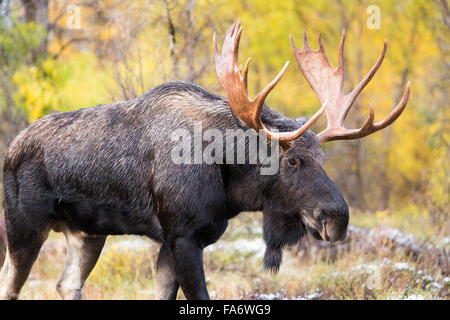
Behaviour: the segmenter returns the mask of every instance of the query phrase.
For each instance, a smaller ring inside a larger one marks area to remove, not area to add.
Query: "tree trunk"
[[[187,64],[188,70],[186,80],[192,82],[196,82],[195,59],[195,48],[194,37],[195,21],[194,12],[196,1],[194,0],[190,0],[187,5],[186,9],[188,28],[187,27],[186,48],[186,54]]]
[[[176,37],[176,33],[174,24],[171,15],[171,10],[169,7],[168,1],[164,0],[164,2],[166,9],[168,28],[170,39],[170,54],[172,61],[173,66],[172,73],[172,78],[176,79],[177,77],[178,79],[178,59],[175,52]]]
[[[48,12],[49,0],[21,0],[25,8],[25,22],[34,22],[43,26],[47,32],[49,31]],[[34,62],[40,57],[47,53],[48,40],[48,36],[46,34],[41,43],[32,53],[32,58]]]

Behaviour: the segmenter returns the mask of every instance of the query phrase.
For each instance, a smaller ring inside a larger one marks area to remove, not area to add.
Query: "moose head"
[[[380,67],[385,55],[387,46],[385,41],[381,55],[364,79],[349,93],[345,95],[343,91],[344,75],[344,52],[345,30],[340,43],[338,66],[334,70],[329,63],[320,35],[318,39],[320,47],[316,50],[310,48],[305,31],[303,48],[298,50],[291,35],[291,46],[298,66],[323,106],[308,121],[298,121],[297,127],[283,132],[271,131],[270,125],[262,123],[261,116],[265,98],[281,79],[289,63],[287,62],[275,79],[271,82],[252,99],[248,97],[247,80],[250,57],[243,67],[237,65],[239,41],[243,30],[238,19],[229,29],[223,44],[222,51],[219,55],[215,34],[213,40],[217,75],[224,90],[233,113],[250,128],[261,131],[270,138],[278,140],[282,148],[280,155],[280,179],[275,194],[278,199],[265,207],[265,237],[269,247],[265,261],[266,265],[278,267],[277,258],[281,253],[280,248],[285,245],[295,243],[304,233],[304,228],[316,238],[331,241],[344,240],[349,219],[348,208],[343,196],[323,168],[324,157],[321,148],[321,143],[333,140],[359,139],[387,127],[395,121],[406,107],[410,93],[409,82],[400,102],[383,121],[374,122],[374,111],[371,105],[369,116],[360,129],[348,129],[343,125],[352,104]],[[324,111],[328,121],[326,129],[316,135],[308,130]],[[274,252],[271,257],[270,250],[271,245]],[[298,223],[292,223],[296,218]],[[272,226],[277,223],[282,225]],[[286,219],[280,219],[283,215]]]

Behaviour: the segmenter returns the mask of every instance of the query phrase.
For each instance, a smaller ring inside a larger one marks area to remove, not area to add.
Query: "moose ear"
[[[293,245],[299,241],[306,233],[306,231],[301,222],[299,214],[295,212],[290,212],[283,210],[273,202],[269,202],[265,204],[263,211],[263,236],[266,243],[266,249],[264,257],[264,268],[270,270],[275,273],[278,272],[282,261],[282,251],[285,247]]]

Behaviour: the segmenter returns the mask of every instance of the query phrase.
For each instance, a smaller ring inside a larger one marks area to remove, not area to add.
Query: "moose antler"
[[[305,132],[317,119],[323,112],[326,106],[326,101],[320,110],[315,114],[300,128],[291,132],[273,132],[268,130],[263,124],[261,120],[261,113],[265,98],[281,79],[289,63],[288,61],[277,76],[262,90],[257,95],[253,100],[249,98],[247,86],[247,77],[250,58],[248,58],[243,69],[237,65],[238,61],[238,51],[240,39],[243,29],[240,25],[240,19],[229,28],[224,41],[221,54],[219,54],[217,46],[216,35],[214,34],[213,41],[216,67],[216,71],[220,82],[226,94],[230,106],[235,115],[241,119],[248,126],[256,130],[263,130],[268,137],[284,141],[294,140]]]
[[[304,45],[300,50],[296,47],[291,34],[291,44],[298,66],[305,77],[321,103],[328,102],[325,111],[328,123],[326,129],[318,134],[320,141],[323,142],[334,140],[361,138],[386,127],[393,123],[400,115],[406,106],[410,95],[410,82],[408,82],[405,92],[400,102],[384,120],[374,123],[374,111],[372,105],[370,105],[370,114],[361,129],[348,129],[344,127],[344,121],[352,105],[362,90],[367,85],[381,65],[384,58],[387,47],[386,40],[380,56],[375,64],[363,80],[347,95],[343,95],[344,65],[344,60],[343,56],[345,36],[345,31],[343,31],[339,51],[339,60],[337,68],[333,69],[330,65],[319,33],[318,39],[320,47],[316,50],[311,49],[308,43],[306,32],[304,32]]]

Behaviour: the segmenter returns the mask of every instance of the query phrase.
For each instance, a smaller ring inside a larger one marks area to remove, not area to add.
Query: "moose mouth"
[[[327,224],[325,223],[327,222],[323,223],[321,233],[320,231],[320,236],[321,236],[323,240],[328,241],[330,241],[327,230],[326,226]]]
[[[307,225],[306,226],[307,232],[313,236],[316,240],[319,240],[330,241],[326,228],[326,223],[320,231],[314,228],[312,228]]]
[[[302,217],[302,221],[308,233],[312,235],[316,240],[319,240],[330,241],[330,239],[327,232],[326,222],[324,222],[321,226],[310,217],[307,215],[303,215]]]

